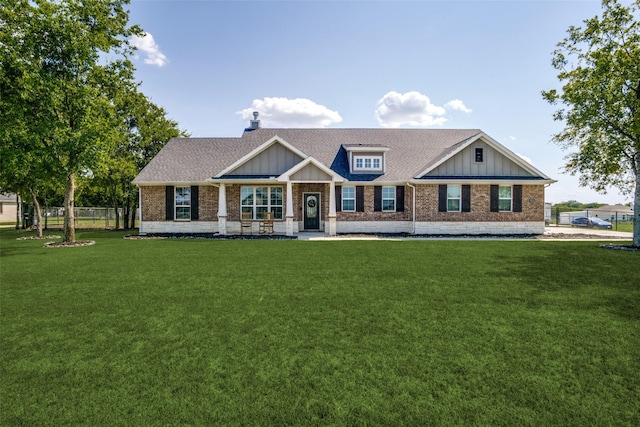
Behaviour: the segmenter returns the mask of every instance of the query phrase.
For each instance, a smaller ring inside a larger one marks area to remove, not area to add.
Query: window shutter
[[[440,184],[438,188],[438,193],[439,197],[438,202],[438,211],[441,212],[446,212],[447,210],[447,185],[443,184]]]
[[[380,186],[374,186],[374,211],[382,211],[382,187]]]
[[[514,185],[513,188],[513,212],[522,212],[522,185]]]
[[[340,186],[335,186],[335,196],[336,212],[338,212],[342,210],[342,203],[341,205],[342,197],[342,187]]]
[[[462,212],[470,212],[471,210],[471,190],[470,185],[462,185],[462,195],[461,193],[462,200],[462,204],[461,208]]]
[[[396,212],[404,212],[404,201],[405,187],[403,186],[396,186]]]
[[[174,220],[174,187],[172,186],[166,186],[165,191],[166,189],[166,220],[170,221]]]
[[[191,220],[199,220],[199,187],[197,186],[191,186]]]
[[[499,212],[499,186],[497,185],[491,185],[490,188],[490,211],[493,212]]]
[[[364,186],[356,186],[356,212],[364,212]]]

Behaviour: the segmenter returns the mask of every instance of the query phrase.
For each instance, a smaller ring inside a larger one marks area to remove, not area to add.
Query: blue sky
[[[564,38],[569,27],[601,13],[600,1],[322,1],[189,1],[131,0],[130,23],[140,25],[148,36],[133,41],[139,46],[134,62],[143,91],[193,136],[240,136],[253,110],[259,111],[263,127],[315,127],[348,128],[407,127],[434,128],[479,128],[559,182],[546,189],[546,200],[554,203],[572,199],[584,202],[625,203],[631,200],[612,189],[606,196],[578,185],[578,178],[561,173],[565,152],[551,142],[551,136],[563,127],[552,119],[554,108],[541,99],[540,91],[561,87],[550,58],[557,42]]]

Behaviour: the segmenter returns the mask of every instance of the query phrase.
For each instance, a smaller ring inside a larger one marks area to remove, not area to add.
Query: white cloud
[[[449,101],[445,104],[445,108],[452,110],[460,111],[466,113],[471,113],[472,111],[470,108],[466,107],[463,101],[458,99],[457,99]]]
[[[428,97],[416,91],[412,91],[401,94],[392,90],[386,94],[378,101],[378,105],[375,111],[376,118],[381,126],[386,127],[399,127],[404,125],[415,126],[427,126],[440,125],[444,124],[447,120],[444,116],[446,112],[445,108],[432,104]]]
[[[162,67],[168,63],[166,56],[161,52],[159,47],[150,33],[146,33],[141,37],[133,34],[130,38],[130,44],[146,54],[146,58],[144,59],[144,63],[159,66],[157,67]]]
[[[518,153],[514,153],[518,156],[525,161],[530,164],[532,164],[532,160],[528,157]]]
[[[466,106],[462,100],[456,99],[449,101],[443,106],[439,106],[432,103],[428,96],[416,91],[407,92],[403,94],[394,91],[390,91],[379,100],[375,113],[376,118],[381,126],[386,127],[398,127],[406,125],[411,126],[431,126],[442,125],[449,120],[445,115],[448,110],[460,111],[466,113],[470,113],[473,111]]]
[[[256,111],[260,114],[259,118],[264,126],[310,128],[323,128],[342,121],[343,119],[337,111],[333,111],[308,99],[301,98],[291,99],[280,97],[267,97],[261,100],[259,99],[254,99],[251,107],[242,110],[238,112],[245,120],[253,118],[253,112]]]

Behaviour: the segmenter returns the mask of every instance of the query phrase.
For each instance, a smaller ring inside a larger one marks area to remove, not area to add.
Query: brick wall
[[[364,186],[364,212],[347,212],[337,211],[337,221],[412,221],[412,188],[405,186],[404,212],[388,212],[374,211],[374,186]]]
[[[490,184],[471,185],[471,212],[438,212],[438,184],[416,185],[416,221],[448,221],[455,222],[468,221],[491,222],[544,221],[544,185],[523,185],[522,198],[522,212],[490,212]],[[337,212],[337,221],[412,221],[412,203],[413,189],[405,185],[404,212],[374,212],[374,186],[364,186],[364,212]],[[142,221],[165,221],[165,186],[142,186],[141,190],[142,204]],[[329,217],[329,183],[301,183],[293,185],[293,203],[294,221],[303,221],[302,204],[303,193],[321,193],[322,217],[323,221]],[[199,209],[200,221],[217,221],[218,199],[218,187],[202,185],[199,189]],[[240,221],[240,185],[227,185],[226,190],[228,221]],[[286,185],[283,185],[283,199],[286,206]]]
[[[142,201],[142,221],[166,221],[166,193],[165,186],[144,186],[140,188]],[[199,186],[199,193],[198,197],[199,205],[199,221],[217,221],[218,199],[218,188],[213,186]]]
[[[166,217],[165,211],[166,207],[165,202],[165,186],[145,186],[140,188],[142,203],[142,221],[165,221]]]
[[[502,222],[527,221],[544,221],[544,185],[522,185],[522,212],[490,212],[490,184],[471,185],[471,212],[438,212],[438,185],[434,184],[416,185],[416,221],[450,221],[454,222],[469,221]]]

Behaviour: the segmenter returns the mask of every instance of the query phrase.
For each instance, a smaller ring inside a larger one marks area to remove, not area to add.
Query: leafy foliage
[[[633,193],[635,187],[635,207],[637,227],[640,227],[640,64],[640,24],[638,20],[640,0],[634,0],[627,8],[614,0],[604,0],[603,5],[603,14],[584,21],[584,27],[571,26],[565,39],[558,44],[553,56],[552,64],[559,72],[558,77],[564,84],[561,91],[554,89],[543,92],[543,98],[555,105],[560,104],[561,108],[554,113],[554,120],[565,121],[565,128],[553,137],[556,143],[566,149],[575,149],[567,157],[566,170],[570,173],[579,175],[581,184],[605,192],[611,186],[618,187],[622,192]],[[636,246],[640,245],[640,229],[636,227],[634,242]]]
[[[0,173],[0,187],[15,192],[36,192],[42,187],[50,188],[65,182],[65,241],[75,241],[73,210],[77,184],[97,183],[100,172],[123,184],[130,197],[132,192],[130,181],[135,175],[169,138],[178,134],[177,124],[165,117],[165,111],[152,103],[139,92],[133,76],[134,68],[129,58],[133,51],[128,41],[129,36],[143,33],[139,26],[128,26],[128,12],[123,8],[129,0],[67,0],[59,1],[37,0],[9,0],[0,6],[0,92],[0,120],[3,124],[0,131],[0,153],[3,159],[3,167]]]

